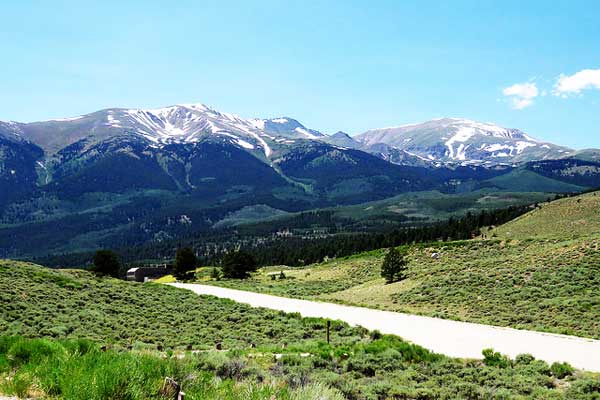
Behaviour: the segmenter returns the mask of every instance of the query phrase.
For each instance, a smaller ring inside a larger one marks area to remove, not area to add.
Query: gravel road
[[[288,312],[297,312],[306,317],[318,317],[344,321],[352,325],[359,325],[371,330],[378,330],[383,333],[393,334],[438,353],[453,357],[468,358],[482,358],[481,351],[486,348],[491,348],[513,358],[518,354],[527,353],[550,363],[557,361],[565,361],[577,368],[600,372],[600,341],[570,336],[507,328],[385,311],[320,302],[286,298],[275,296],[206,285],[175,283],[171,286],[190,290],[198,294],[226,298],[255,307],[261,307]]]

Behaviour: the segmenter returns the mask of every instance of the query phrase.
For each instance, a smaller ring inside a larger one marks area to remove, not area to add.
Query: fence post
[[[330,333],[331,321],[329,320],[327,320],[327,343],[330,344]]]

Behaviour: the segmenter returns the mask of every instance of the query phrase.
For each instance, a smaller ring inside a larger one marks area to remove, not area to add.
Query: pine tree
[[[244,251],[234,251],[226,254],[222,259],[221,270],[224,278],[242,279],[247,278],[250,274],[259,268],[255,259],[251,254]]]
[[[405,257],[407,253],[398,251],[395,247],[391,247],[388,251],[384,259],[381,269],[381,276],[385,279],[388,284],[393,282],[400,281],[406,278],[407,265]]]
[[[174,275],[178,278],[184,278],[188,272],[194,270],[196,267],[197,262],[197,258],[194,252],[191,248],[187,247],[185,248],[181,248],[177,250],[175,262],[174,267]]]
[[[96,274],[103,275],[107,275],[115,277],[119,277],[121,265],[117,255],[113,251],[107,250],[98,250],[93,257],[93,261],[94,265],[92,269]]]

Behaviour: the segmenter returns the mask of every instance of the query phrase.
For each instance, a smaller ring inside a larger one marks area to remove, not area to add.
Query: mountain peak
[[[330,137],[335,138],[351,138],[351,136],[345,132],[341,131],[337,131],[337,132],[331,135],[330,136]]]
[[[202,103],[183,103],[165,107],[153,108],[110,108],[76,117],[37,122],[29,124],[18,124],[19,129],[23,129],[23,136],[40,146],[50,154],[78,141],[85,139],[89,145],[115,137],[126,137],[142,141],[155,148],[174,143],[197,143],[210,137],[222,141],[228,141],[244,149],[269,158],[275,148],[293,144],[297,140],[317,140],[325,136],[321,132],[308,128],[293,118],[285,117],[266,119],[244,119],[235,114],[222,112]],[[54,130],[58,127],[61,135],[47,135],[48,130]],[[7,122],[1,131],[11,132]]]
[[[446,162],[474,162],[509,163],[559,157],[571,149],[564,148],[539,141],[517,129],[505,128],[489,122],[480,122],[464,118],[454,118],[444,117],[421,123],[388,128],[370,130],[356,137],[364,146],[372,146],[382,143],[407,151],[430,160]]]

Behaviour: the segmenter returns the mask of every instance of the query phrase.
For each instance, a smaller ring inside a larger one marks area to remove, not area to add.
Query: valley
[[[103,248],[157,246],[190,238],[231,236],[237,226],[275,217],[284,218],[303,212],[334,210],[336,222],[320,221],[314,229],[351,233],[391,227],[380,224],[389,220],[393,226],[418,226],[450,216],[444,208],[455,214],[542,201],[559,193],[575,193],[600,186],[600,169],[594,148],[582,152],[538,141],[522,131],[464,119],[448,118],[403,127],[375,130],[353,137],[340,133],[330,136],[309,128],[292,118],[246,119],[200,104],[185,104],[153,109],[107,109],[76,117],[30,123],[0,122],[0,256],[44,260],[51,256],[90,252]],[[423,206],[404,205],[413,194],[427,199],[438,195]],[[397,155],[406,152],[401,161],[390,156],[390,151]],[[505,201],[485,203],[494,197]],[[161,259],[159,251],[150,258]]]
[[[399,1],[113,1],[65,1],[6,1],[2,3],[0,89],[0,400],[600,400],[600,23],[600,1],[514,2],[463,0],[447,2]]]

